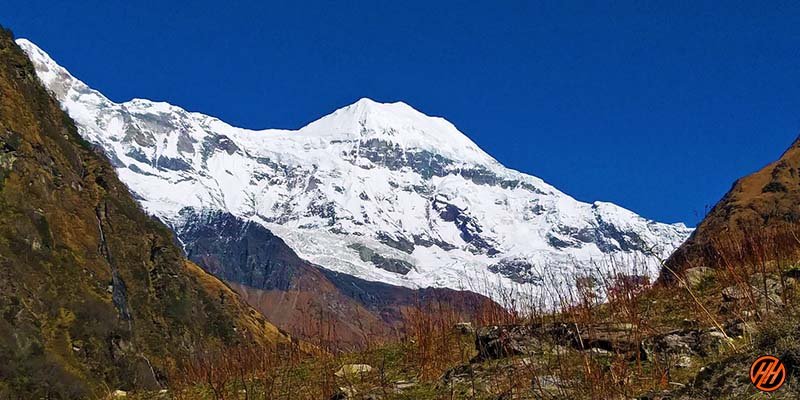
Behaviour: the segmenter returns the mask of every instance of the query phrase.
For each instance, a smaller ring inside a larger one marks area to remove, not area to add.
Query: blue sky
[[[401,100],[426,113],[446,117],[503,164],[540,177],[578,199],[612,201],[652,219],[694,225],[737,179],[778,158],[800,131],[800,2],[611,2],[411,1],[220,2],[216,1],[154,2],[81,1],[74,4],[29,0],[4,9],[0,22],[21,37],[30,38],[79,78],[118,102],[137,97],[166,101],[249,128],[297,128],[363,96],[386,102]]]

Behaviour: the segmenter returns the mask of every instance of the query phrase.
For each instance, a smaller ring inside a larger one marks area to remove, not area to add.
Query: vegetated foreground
[[[461,321],[443,304],[422,306],[406,314],[404,329],[408,332],[393,343],[380,343],[360,352],[328,352],[312,356],[282,357],[261,348],[241,347],[235,351],[217,352],[209,350],[179,364],[170,387],[160,395],[164,398],[323,399],[674,399],[758,398],[759,392],[750,382],[748,375],[751,363],[760,355],[772,354],[782,359],[790,376],[772,398],[798,398],[797,366],[800,361],[798,287],[797,245],[785,241],[800,234],[800,227],[786,225],[783,229],[763,229],[738,237],[721,235],[711,251],[726,262],[729,268],[692,267],[676,279],[676,285],[646,287],[637,281],[618,276],[583,284],[565,298],[565,306],[556,313],[521,312],[516,314],[486,314],[482,321]]]

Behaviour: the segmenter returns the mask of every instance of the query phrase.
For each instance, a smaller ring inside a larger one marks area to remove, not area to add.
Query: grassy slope
[[[144,214],[116,176],[111,165],[80,138],[72,122],[38,82],[32,65],[13,41],[10,31],[0,31],[0,295],[0,395],[15,393],[24,397],[52,396],[70,398],[99,395],[116,388],[157,387],[177,358],[191,353],[200,346],[231,345],[240,342],[285,342],[289,339],[242,302],[227,286],[184,259],[166,228]]]
[[[720,235],[739,235],[768,228],[775,228],[787,223],[794,224],[800,222],[800,137],[781,156],[778,160],[767,165],[757,172],[737,180],[729,191],[711,210],[688,240],[665,263],[672,269],[678,271],[694,266],[705,265],[717,266],[718,261],[713,247],[719,246]],[[673,275],[666,271],[662,273],[661,280],[670,280]]]

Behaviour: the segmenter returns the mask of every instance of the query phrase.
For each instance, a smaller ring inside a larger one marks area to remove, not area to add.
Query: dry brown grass
[[[677,368],[677,357],[646,346],[650,339],[678,329],[725,329],[726,321],[743,321],[755,328],[775,317],[774,311],[795,307],[794,272],[800,246],[800,229],[787,226],[779,230],[757,230],[741,236],[721,235],[707,252],[716,256],[719,264],[702,282],[689,282],[680,274],[675,285],[651,285],[634,261],[630,263],[612,263],[597,268],[597,273],[573,277],[574,284],[562,290],[549,291],[547,302],[560,306],[545,311],[541,307],[519,308],[503,314],[489,309],[475,314],[474,326],[522,324],[538,327],[541,337],[528,347],[533,355],[469,364],[476,354],[473,337],[460,334],[452,328],[462,319],[444,302],[419,303],[404,310],[403,332],[394,343],[376,342],[360,352],[327,351],[312,357],[290,349],[262,349],[244,348],[231,351],[201,354],[175,371],[174,392],[196,395],[200,386],[208,398],[325,399],[344,389],[357,393],[380,393],[385,399],[402,398],[434,399],[483,398],[482,392],[510,399],[562,397],[596,399],[631,398],[647,392],[676,388],[678,384],[687,384],[702,365],[736,352],[747,352],[753,336],[730,338],[728,348],[706,358],[696,358],[691,368]],[[342,364],[365,363],[375,368],[371,373],[344,379],[333,374]],[[614,341],[638,344],[627,350],[596,351],[598,341],[608,337],[608,329],[615,329]],[[546,334],[546,329],[557,324],[572,332],[578,332],[578,343],[564,344],[557,335]],[[722,301],[721,291],[731,287],[739,287],[747,295],[738,301]],[[418,389],[412,395],[400,395],[394,390],[396,381],[414,381]],[[769,279],[778,279],[781,288],[779,301],[759,294],[768,291]],[[471,365],[462,381],[455,383],[442,378]],[[331,343],[335,338],[320,336],[320,344]]]

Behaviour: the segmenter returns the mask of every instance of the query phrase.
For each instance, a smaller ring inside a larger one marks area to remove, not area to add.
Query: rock
[[[404,260],[388,257],[379,254],[374,250],[360,243],[354,243],[347,246],[350,248],[358,251],[360,259],[363,261],[371,263],[377,267],[388,271],[403,275],[405,275],[415,267],[408,262]]]
[[[417,382],[408,380],[402,380],[394,382],[393,386],[396,393],[401,393],[406,390],[413,388],[417,386]]]
[[[545,349],[544,353],[549,355],[552,356],[563,356],[567,354],[571,351],[571,347],[561,346],[563,345],[555,344],[557,345],[550,346]]]
[[[615,353],[610,352],[610,351],[599,348],[593,348],[588,350],[588,352],[596,356],[600,356],[607,357],[612,355]]]
[[[752,335],[755,331],[755,322],[751,321],[746,321],[737,319],[726,322],[724,327],[726,334],[730,337],[742,337],[748,335]]]
[[[460,322],[455,324],[453,330],[458,333],[464,335],[471,334],[475,333],[475,330],[471,322]]]
[[[752,276],[750,282],[758,296],[760,305],[758,306],[763,307],[769,303],[769,308],[781,307],[784,305],[783,298],[784,291],[791,288],[791,283],[784,281],[783,284],[778,276],[771,274],[767,274],[757,273]]]
[[[594,349],[599,353],[603,351],[611,353],[624,355],[630,359],[644,359],[644,354],[641,343],[633,333],[636,329],[635,324],[625,323],[599,324],[579,326],[574,324],[560,323],[553,323],[544,325],[518,325],[492,326],[480,328],[476,333],[476,348],[479,353],[472,361],[481,361],[521,355],[543,354],[556,350],[560,353],[565,353],[563,345],[581,351],[586,351]],[[555,346],[544,346],[543,341],[552,342]]]
[[[772,292],[780,289],[777,289],[780,285],[779,277],[773,274],[755,273],[750,278],[750,284],[755,287],[760,288],[763,292],[765,284],[768,291]]]
[[[636,324],[628,323],[613,323],[607,325],[607,329],[613,331],[631,332],[632,331],[638,328]]]
[[[722,290],[722,296],[723,302],[727,303],[736,304],[736,307],[749,309],[742,310],[763,314],[776,311],[784,307],[783,295],[785,291],[794,287],[793,281],[786,280],[782,283],[777,275],[757,273],[751,276],[747,285],[743,283],[727,287]],[[723,304],[723,310],[730,310],[732,306]]]
[[[747,292],[747,288],[739,285],[723,288],[722,292],[723,301],[729,302],[732,301],[736,301],[745,299],[749,297],[749,293]]]
[[[513,356],[531,354],[541,349],[541,343],[535,336],[534,327],[523,325],[510,325],[502,326],[496,325],[480,328],[476,333],[476,349],[479,353],[472,361],[480,361],[492,359],[496,359]]]
[[[657,342],[657,350],[670,354],[688,354],[693,353],[692,347],[696,345],[697,340],[696,336],[698,332],[694,330],[686,332],[671,333],[663,336]]]
[[[678,356],[674,364],[673,364],[675,368],[683,369],[690,368],[692,365],[692,359],[689,355],[683,354]]]
[[[576,387],[576,382],[563,380],[564,378],[544,373],[537,374],[537,371],[546,371],[548,363],[539,354],[527,357],[502,358],[486,362],[466,364],[454,367],[443,374],[436,389],[449,394],[446,398],[461,399],[536,399],[577,398],[570,395],[570,389]],[[502,382],[509,377],[514,377],[515,387],[512,392]],[[525,379],[530,379],[526,385]]]
[[[716,329],[712,329],[700,335],[699,348],[706,354],[716,354],[720,352],[722,347],[729,341],[729,337],[724,333]]]
[[[466,364],[458,366],[446,371],[440,379],[440,387],[446,387],[450,392],[461,396],[458,398],[473,398],[476,391],[482,393],[486,382],[478,378],[482,376],[480,364]]]
[[[636,398],[638,400],[695,400],[689,397],[676,395],[675,390],[660,390],[658,391],[652,391],[642,395]],[[670,385],[679,385],[678,383],[674,382],[670,382]]]
[[[372,366],[365,364],[344,364],[335,374],[336,377],[348,379],[356,378],[360,376],[368,373],[372,371]]]
[[[712,277],[714,273],[714,269],[707,267],[694,267],[684,271],[684,278],[688,286],[694,288],[699,286],[702,282],[708,278]]]
[[[650,357],[656,356],[664,363],[679,368],[691,368],[694,358],[703,358],[720,353],[729,340],[725,333],[715,328],[707,330],[691,329],[675,330],[647,340],[645,347],[649,350]]]
[[[498,376],[506,376],[512,373],[511,370],[517,368],[514,363],[508,362],[512,359],[501,359],[496,362],[486,363],[467,364],[455,367],[445,372],[437,386],[440,389],[445,388],[455,399],[496,399],[498,395],[502,396],[503,392],[498,392],[497,382]]]
[[[340,388],[334,392],[329,398],[328,400],[347,400],[351,398],[351,397],[348,393],[345,388]]]
[[[646,359],[646,354],[642,348],[641,342],[637,341],[632,332],[635,326],[631,324],[598,324],[594,325],[582,326],[566,325],[569,329],[566,335],[562,336],[561,340],[567,339],[570,345],[578,350],[583,350],[598,349],[607,351],[611,353],[624,355],[629,359]],[[559,340],[558,335],[554,339]]]

